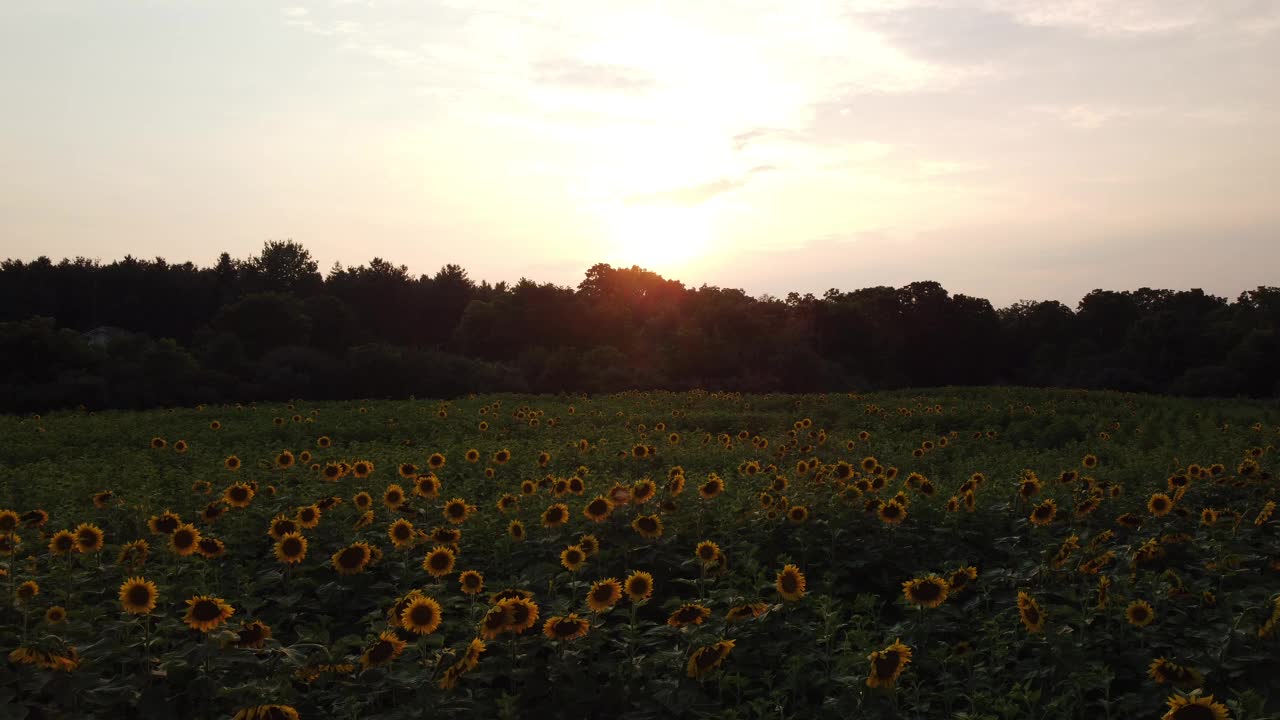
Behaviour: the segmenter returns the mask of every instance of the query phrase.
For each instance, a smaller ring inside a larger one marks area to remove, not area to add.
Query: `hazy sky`
[[[363,263],[378,255],[426,273],[459,262],[477,279],[576,282],[593,262],[636,263],[684,280],[776,294],[933,280],[1002,305],[1025,297],[1075,301],[1092,288],[1197,287],[1228,296],[1260,284],[1280,284],[1280,0],[848,0],[613,2],[342,0],[278,3],[261,0],[3,0],[0,4],[0,256],[156,256],[211,265],[220,251],[248,257],[267,239],[293,238],[307,245],[322,265]]]

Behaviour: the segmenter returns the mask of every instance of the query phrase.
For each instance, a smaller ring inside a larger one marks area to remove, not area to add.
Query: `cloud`
[[[540,83],[603,91],[633,91],[642,90],[653,86],[654,82],[653,78],[635,69],[612,65],[587,63],[571,58],[554,59],[536,62],[533,67],[536,81]]]
[[[684,207],[691,207],[696,206],[718,195],[743,187],[746,183],[745,179],[731,180],[726,178],[698,185],[656,192],[633,195],[625,198],[625,204],[629,206],[648,205],[658,205]]]

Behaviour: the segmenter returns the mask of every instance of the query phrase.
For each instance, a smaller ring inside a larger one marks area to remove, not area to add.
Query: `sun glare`
[[[708,249],[713,236],[713,225],[709,207],[646,206],[622,206],[611,211],[606,218],[606,230],[610,245],[608,253],[615,263],[626,266],[637,265],[653,270],[673,270],[701,257]]]

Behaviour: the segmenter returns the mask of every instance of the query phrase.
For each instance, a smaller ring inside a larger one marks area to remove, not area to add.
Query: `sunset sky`
[[[1076,301],[1092,288],[1199,287],[1226,296],[1280,278],[1280,0],[900,0],[701,2],[333,0],[281,3],[262,0],[6,0],[0,14],[0,257],[87,256],[109,261],[129,254],[211,265],[222,250],[246,258],[270,238],[303,242],[322,264],[360,264],[377,255],[426,273],[458,262],[477,280],[531,279],[576,285],[594,262],[644,266],[688,283],[741,287],[754,296],[939,280],[951,291],[987,297],[999,306],[1027,297]]]

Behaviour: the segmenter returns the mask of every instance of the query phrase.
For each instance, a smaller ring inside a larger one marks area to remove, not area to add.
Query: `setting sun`
[[[605,217],[606,235],[610,241],[609,254],[611,261],[623,265],[640,265],[657,270],[672,270],[699,258],[710,249],[714,231],[712,213],[714,208],[706,206],[691,207],[633,206],[622,205],[609,211]]]

